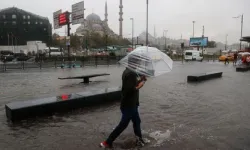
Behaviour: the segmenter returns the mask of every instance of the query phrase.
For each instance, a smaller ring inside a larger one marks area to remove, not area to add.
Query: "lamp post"
[[[236,17],[232,17],[236,19],[239,18],[241,18],[241,37],[242,39],[243,29],[243,25],[244,19],[244,15],[243,14],[241,15]],[[240,49],[241,51],[242,42],[240,40]]]
[[[193,21],[193,38],[194,36],[194,29],[195,21]]]
[[[148,1],[150,0],[146,0],[146,46],[148,46],[148,4],[149,2]]]
[[[226,34],[225,43],[225,50],[227,50],[227,42],[228,34]]]
[[[167,34],[168,30],[164,30],[163,33],[163,35],[165,39],[165,51],[167,49],[166,44]]]
[[[134,39],[133,41],[134,35],[134,18],[130,18],[130,19],[132,22],[132,48],[133,50],[134,41],[133,43]]]

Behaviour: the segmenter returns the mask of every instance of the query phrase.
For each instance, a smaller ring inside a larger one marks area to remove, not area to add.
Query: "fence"
[[[125,56],[91,56],[85,57],[81,56],[83,57],[72,57],[70,62],[69,60],[68,62],[68,58],[61,57],[41,58],[37,58],[36,61],[32,62],[26,61],[22,61],[8,62],[4,63],[0,62],[0,72],[4,72],[8,70],[19,69],[23,70],[32,68],[36,68],[40,69],[45,68],[61,68],[62,66],[69,67],[68,65],[69,63],[73,66],[74,63],[74,67],[96,66],[105,65],[118,65],[118,61],[124,57]],[[217,61],[219,56],[215,55],[204,55],[204,60],[202,61]],[[171,58],[175,61],[180,61],[182,60],[182,56],[180,55],[173,55]]]

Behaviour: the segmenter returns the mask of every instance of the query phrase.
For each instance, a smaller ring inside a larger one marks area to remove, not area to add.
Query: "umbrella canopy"
[[[154,47],[149,47],[143,46],[137,48],[131,52],[129,54],[119,61],[119,63],[126,67],[135,72],[139,75],[144,75],[148,77],[155,77],[166,73],[171,71],[172,69],[173,62],[171,58],[167,55],[156,48]]]

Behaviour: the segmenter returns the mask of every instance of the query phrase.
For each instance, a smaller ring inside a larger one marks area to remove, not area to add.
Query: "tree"
[[[80,37],[75,34],[71,34],[70,39],[70,46],[74,49],[76,50],[80,48],[81,44],[81,40],[79,39],[82,37]]]
[[[217,45],[215,41],[208,41],[208,46],[206,47],[211,48],[215,48]]]

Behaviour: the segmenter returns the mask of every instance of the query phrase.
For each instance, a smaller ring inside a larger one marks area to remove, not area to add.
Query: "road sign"
[[[66,46],[70,46],[70,36],[67,36],[66,39]]]
[[[72,20],[72,24],[74,25],[75,24],[79,24],[84,22],[84,1],[77,3],[72,5],[72,18],[71,16]]]
[[[68,12],[64,12],[64,13],[59,14],[59,26],[61,26],[65,25],[69,23],[69,13]]]
[[[59,10],[53,13],[54,29],[58,29],[62,27],[59,26],[59,14],[63,13],[62,12],[62,10]]]

